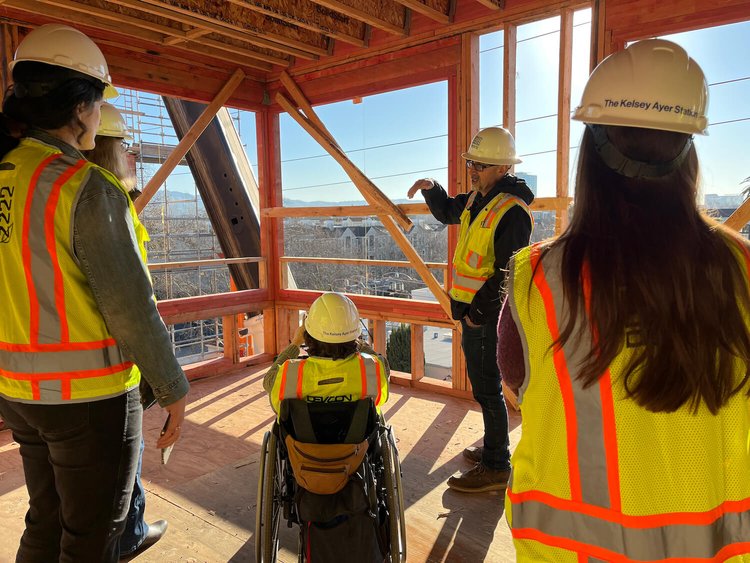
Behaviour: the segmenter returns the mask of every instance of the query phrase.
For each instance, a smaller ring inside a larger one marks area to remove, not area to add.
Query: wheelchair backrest
[[[311,403],[298,399],[288,399],[281,402],[280,415],[279,419],[285,431],[297,440],[309,443],[332,444],[356,444],[367,438],[375,428],[378,418],[374,402],[372,397],[352,402],[329,404]]]

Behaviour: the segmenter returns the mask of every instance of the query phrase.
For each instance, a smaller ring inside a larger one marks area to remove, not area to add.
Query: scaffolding
[[[222,258],[221,248],[186,161],[183,160],[144,209],[140,217],[151,238],[147,245],[149,264],[174,264],[174,267],[157,267],[152,272],[155,294],[158,300],[200,296],[230,291],[230,275],[226,265],[197,266],[180,266],[183,262]],[[136,90],[122,89],[114,104],[121,112],[133,136],[129,152],[136,177],[136,185],[140,190],[146,185],[179,142],[161,96]],[[223,353],[222,319],[214,318],[181,323],[168,326],[176,357],[184,364],[215,358]],[[239,109],[229,112],[239,133]]]

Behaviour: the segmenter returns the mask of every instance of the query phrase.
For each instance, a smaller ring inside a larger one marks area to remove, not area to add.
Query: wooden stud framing
[[[372,326],[373,348],[378,354],[385,356],[386,354],[386,321],[382,320],[372,320]]]
[[[605,45],[605,38],[606,34],[605,27],[606,0],[593,0],[592,5],[592,24],[591,22],[592,38],[590,60],[590,71],[592,71],[600,61],[604,59],[606,50]]]
[[[157,305],[160,314],[166,324],[174,324],[193,320],[227,316],[244,313],[248,311],[261,310],[272,305],[267,290],[252,289],[186,298],[181,298],[159,301]]]
[[[391,267],[404,267],[408,268],[412,267],[411,263],[407,261],[355,259],[341,258],[317,257],[289,256],[283,256],[278,259],[283,263],[311,263],[334,264],[342,264],[354,266]],[[430,262],[425,262],[425,267],[433,269],[448,269],[448,263]]]
[[[256,140],[258,152],[259,184],[260,205],[261,209],[278,205],[281,201],[280,173],[279,114],[271,112],[266,108],[256,115]],[[261,245],[262,253],[269,260],[269,264],[278,264],[278,259],[283,253],[283,223],[280,219],[269,218],[260,221],[261,231]],[[276,316],[275,307],[263,311],[264,319],[264,352],[275,354],[279,352],[276,337]],[[280,286],[280,267],[269,267],[266,272],[266,285],[275,302]]]
[[[371,206],[315,206],[311,207],[278,207],[266,208],[261,211],[261,217],[372,217],[376,215]],[[570,197],[561,198],[553,197],[541,197],[534,200],[531,206],[532,211],[542,211],[563,210],[568,208],[572,201]],[[430,214],[427,204],[423,203],[415,203],[411,204],[396,204],[406,215],[426,215]],[[460,181],[463,176],[458,176]],[[462,189],[457,191],[462,194]]]
[[[472,33],[464,33],[461,39],[461,58],[458,83],[457,110],[458,119],[457,126],[457,143],[456,166],[458,193],[465,193],[470,191],[471,181],[469,171],[464,164],[464,160],[460,155],[469,147],[472,140],[479,128],[479,35]]]
[[[375,214],[371,206],[322,206],[318,207],[282,207],[265,209],[261,212],[263,217],[330,217],[334,216],[353,217],[363,217],[374,216]],[[426,204],[414,203],[416,204],[397,204],[397,207],[404,213],[408,215],[422,215],[429,214],[429,210]]]
[[[417,324],[411,324],[411,374],[412,380],[417,381],[421,380],[425,374],[424,336],[423,325]]]
[[[479,36],[472,32],[461,35],[461,54],[457,86],[456,107],[455,113],[459,116],[456,125],[456,152],[454,161],[456,165],[455,172],[457,179],[457,193],[466,193],[470,191],[471,181],[469,172],[461,155],[470,144],[479,127]],[[456,329],[452,343],[452,385],[454,389],[465,390],[469,388],[464,356],[461,344],[461,331]],[[453,251],[457,242],[457,233],[454,227],[448,250]],[[462,325],[457,324],[457,329]]]
[[[299,310],[282,308],[276,307],[276,324],[277,332],[274,339],[280,351],[284,349],[291,341],[294,334],[299,325]]]
[[[559,80],[558,89],[557,152],[556,169],[556,194],[558,198],[567,198],[569,190],[570,136],[570,120],[571,88],[573,37],[573,11],[564,7],[561,13],[560,28]],[[555,234],[559,235],[568,226],[568,215],[567,210],[558,210],[555,219]]]
[[[141,195],[135,203],[136,210],[140,213],[169,175],[185,156],[189,150],[217,113],[244,78],[245,74],[241,69],[237,69],[214,99],[205,109],[155,174],[144,188]]]
[[[240,357],[238,343],[238,334],[237,315],[230,315],[222,317],[223,335],[223,357],[230,360],[234,363],[239,363]]]
[[[513,24],[507,24],[504,28],[504,53],[503,98],[503,125],[511,134],[515,136],[516,115],[516,85],[517,37],[517,26]]]
[[[12,76],[9,65],[13,60],[15,49],[17,46],[17,38],[14,44],[12,29],[16,27],[3,23],[1,28],[2,36],[2,59],[0,62],[2,65],[2,71],[1,75],[3,92],[7,91],[12,83]]]
[[[452,320],[448,319],[439,304],[433,301],[409,300],[398,298],[363,295],[359,294],[349,294],[349,296],[356,305],[361,317],[372,321],[378,320],[407,323],[414,323],[445,328],[454,328],[455,324]],[[311,304],[321,293],[320,291],[304,290],[285,290],[281,296],[276,298],[275,305],[281,308],[288,308],[307,309]]]

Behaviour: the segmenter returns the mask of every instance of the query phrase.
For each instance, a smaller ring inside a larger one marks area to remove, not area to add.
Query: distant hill
[[[168,205],[168,215],[171,217],[189,217],[195,215],[195,203],[193,203],[195,196],[189,193],[169,190],[167,193]],[[146,209],[155,204],[160,207],[165,200],[165,195],[163,190],[159,190],[153,197]],[[199,210],[205,210],[205,206],[199,194],[197,204]]]
[[[315,200],[317,201],[308,201],[288,199],[284,198],[282,203],[286,207],[305,207],[334,206],[357,206],[366,205],[365,200],[351,201],[353,200],[345,201],[340,201],[336,202]],[[398,204],[415,203],[415,200],[403,199],[396,199],[392,202]]]

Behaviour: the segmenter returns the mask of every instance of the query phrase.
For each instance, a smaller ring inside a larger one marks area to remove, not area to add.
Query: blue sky
[[[431,176],[445,185],[447,178],[447,124],[448,120],[447,81],[362,98],[361,104],[347,101],[316,107],[316,111],[338,142],[354,162],[392,199],[402,199],[415,179]],[[702,165],[704,193],[734,194],[740,192],[742,180],[750,175],[746,141],[750,136],[750,60],[746,55],[750,34],[750,21],[736,24],[678,34],[665,37],[683,45],[702,67],[710,85],[709,136],[695,139]],[[559,18],[555,17],[518,26],[516,139],[518,151],[524,161],[515,170],[536,176],[539,196],[553,196],[555,189]],[[285,113],[280,118],[283,196],[289,199],[330,202],[363,199],[339,165]],[[502,118],[502,80],[503,34],[501,30],[480,37],[480,126],[499,125]],[[571,104],[577,105],[588,74],[590,21],[590,10],[581,10],[574,15],[573,71]],[[239,125],[239,130],[256,174],[257,162],[254,113],[231,110]],[[170,189],[194,192],[188,170],[179,170],[169,180]],[[571,122],[571,178],[574,174],[576,149],[582,130],[580,123]]]

